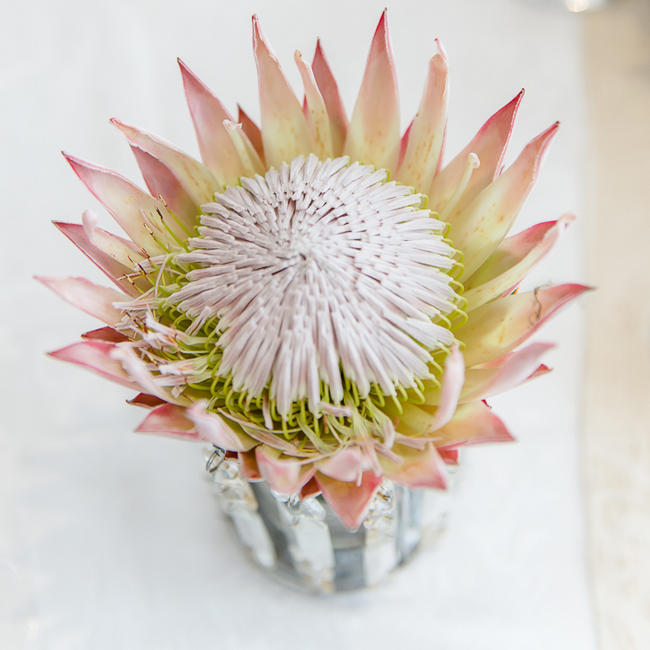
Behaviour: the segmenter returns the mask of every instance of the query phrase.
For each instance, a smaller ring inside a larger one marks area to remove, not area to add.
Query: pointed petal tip
[[[315,479],[325,499],[347,528],[355,531],[360,525],[374,495],[382,480],[381,476],[375,475],[373,471],[364,472],[360,484],[339,481],[319,473],[315,474]]]
[[[115,117],[110,117],[109,121],[113,126],[117,128],[128,138],[130,131],[138,131],[135,127]]]
[[[388,10],[386,6],[382,12],[373,36],[373,40],[380,37],[387,41],[388,35],[387,12]]]
[[[84,161],[80,158],[62,150],[61,153],[65,159],[71,166],[76,172],[78,167],[87,167],[92,165]]]
[[[538,157],[541,157],[559,129],[560,121],[556,121],[548,127],[532,140],[527,146],[539,147]]]
[[[128,125],[124,122],[115,117],[111,117],[110,119],[109,117],[109,122],[114,126],[122,131],[126,128],[128,128]]]
[[[566,283],[561,285],[556,285],[553,289],[557,290],[557,292],[562,294],[568,298],[577,297],[583,293],[593,291],[597,289],[597,287],[591,285],[587,285],[580,283]]]
[[[485,125],[490,124],[495,120],[503,119],[503,116],[508,116],[509,120],[510,130],[511,130],[517,113],[523,99],[525,92],[526,91],[522,88],[516,95],[492,116]]]
[[[184,85],[188,83],[199,83],[198,79],[186,63],[178,56],[177,61],[179,66],[183,82]]]
[[[204,87],[204,85],[198,77],[183,60],[179,57],[177,60],[181,73],[184,86],[190,84],[196,86]]]
[[[440,39],[436,37],[434,40],[436,47],[437,51],[435,55],[433,56],[440,55],[446,62],[448,58],[448,56],[446,50],[443,44]]]
[[[264,39],[261,29],[259,18],[257,14],[253,14],[251,18],[252,24],[252,28],[253,46],[255,50],[257,48],[258,44],[263,43]]]

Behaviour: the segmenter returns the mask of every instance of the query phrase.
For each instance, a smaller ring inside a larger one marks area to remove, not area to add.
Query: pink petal
[[[339,450],[339,451],[323,460],[316,463],[318,470],[322,473],[332,478],[346,482],[355,482],[359,479],[363,472],[371,468],[371,464],[366,456],[359,447],[351,446]]]
[[[180,404],[187,400],[183,398],[174,399],[168,390],[158,384],[155,377],[151,372],[147,364],[140,358],[131,345],[115,345],[111,351],[111,358],[120,363],[123,368],[131,379],[143,392],[156,396],[165,402],[176,403]]]
[[[467,323],[458,328],[455,333],[456,337],[467,345],[464,352],[465,362],[468,367],[488,362],[501,356],[519,345],[530,336],[550,317],[561,307],[591,288],[580,284],[562,284],[529,292],[514,294],[502,299],[488,303],[472,312]]]
[[[318,39],[311,67],[317,84],[325,104],[330,122],[330,130],[332,142],[333,156],[340,156],[343,152],[349,123],[336,80],[326,59],[321,44]]]
[[[204,440],[230,451],[247,451],[255,447],[258,443],[244,433],[235,430],[227,424],[225,420],[217,414],[205,410],[205,402],[202,401],[193,403],[187,410],[186,416],[194,422],[198,433],[202,440]]]
[[[459,399],[459,403],[465,403],[469,401],[474,401],[484,394],[482,390],[483,385],[489,383],[497,373],[500,366],[506,360],[520,351],[515,351],[507,354],[486,364],[466,370],[465,383]],[[518,382],[512,380],[499,386],[490,389],[490,396],[505,391],[518,385],[549,373],[553,370],[544,364],[540,364]],[[439,400],[439,394],[431,392],[425,395],[427,406],[435,406]],[[408,439],[412,440],[417,431],[411,431]],[[435,440],[435,434],[427,439]],[[553,347],[553,344],[545,344],[540,345]]]
[[[223,125],[237,153],[240,163],[242,176],[249,177],[259,174],[263,174],[265,169],[264,165],[257,152],[245,133],[241,124],[236,124],[226,120]]]
[[[122,311],[112,305],[116,302],[122,302],[127,299],[125,295],[109,288],[97,285],[84,278],[77,277],[59,278],[40,276],[35,276],[35,278],[67,302],[77,308],[109,325],[114,325],[122,319]]]
[[[527,382],[538,377],[540,377],[552,372],[552,368],[551,368],[545,364],[540,364],[526,379]]]
[[[127,401],[129,404],[149,409],[154,408],[158,406],[167,403],[156,396],[143,393],[138,393],[135,397]]]
[[[255,448],[255,456],[260,474],[272,490],[284,495],[292,495],[298,493],[303,486],[314,476],[316,469],[310,464],[302,464],[295,458],[282,455],[280,451],[266,445],[260,445]]]
[[[493,115],[481,128],[469,144],[435,176],[429,190],[430,208],[439,213],[445,208],[456,191],[465,172],[467,160],[470,153],[476,154],[480,161],[480,166],[472,175],[455,208],[461,210],[482,190],[491,182],[499,172],[512,129],[516,113],[524,93],[523,89],[517,96]]]
[[[437,448],[438,453],[446,465],[450,465],[454,466],[458,465],[459,453],[457,449]]]
[[[445,361],[444,369],[440,391],[439,405],[437,409],[433,421],[429,424],[428,432],[434,431],[443,426],[449,421],[455,412],[464,382],[465,376],[465,362],[458,344],[454,344],[450,352]]]
[[[186,439],[198,440],[199,437],[192,421],[187,418],[185,413],[186,409],[176,405],[166,403],[153,409],[135,431],[139,433],[152,433],[172,437],[176,437]]]
[[[310,498],[315,497],[321,494],[320,488],[315,478],[311,478],[302,488],[300,494],[300,499],[306,499]]]
[[[320,473],[316,473],[315,479],[319,486],[324,498],[346,527],[353,530],[359,527],[374,496],[377,489],[382,482],[382,478],[369,471],[363,474],[360,484],[339,481]]]
[[[508,442],[514,440],[502,421],[494,414],[490,408],[480,401],[463,404],[459,407],[454,417],[447,425],[436,432],[439,438],[435,445],[445,448],[455,446],[494,442]]]
[[[455,343],[445,361],[441,386],[424,392],[425,403],[419,406],[408,403],[402,405],[402,414],[400,415],[396,408],[390,406],[384,407],[385,412],[396,419],[398,429],[400,433],[419,437],[428,435],[448,422],[455,412],[463,387],[465,379],[465,361],[457,343]],[[428,407],[437,406],[434,412]]]
[[[432,442],[428,442],[423,450],[413,449],[403,445],[396,445],[393,450],[402,461],[398,463],[381,456],[379,460],[386,477],[403,485],[414,488],[423,487],[445,489],[447,485],[445,464]]]
[[[246,481],[258,481],[262,479],[257,463],[255,451],[252,450],[247,452],[238,452],[238,457],[241,475]]]
[[[284,75],[276,57],[262,34],[257,16],[253,16],[253,45],[257,65],[262,123],[262,138],[267,165],[278,167],[284,162],[290,162],[296,157],[302,154],[308,154],[311,150],[311,139],[307,123],[299,103]]]
[[[325,104],[311,69],[304,61],[301,54],[296,50],[295,60],[303,82],[306,104],[308,111],[308,121],[313,141],[313,152],[321,159],[332,157],[333,152],[329,118]]]
[[[227,186],[236,184],[242,172],[238,157],[227,134],[222,126],[224,120],[232,120],[232,117],[220,101],[190,70],[184,62],[178,59],[189,109],[192,117],[202,159],[205,164],[213,173],[220,184]]]
[[[81,224],[75,224],[60,222],[53,222],[56,227],[73,243],[117,286],[126,293],[130,295],[138,295],[137,289],[126,280],[125,276],[133,271],[116,261],[113,257],[90,242]],[[126,251],[126,240],[121,240],[124,243]]]
[[[111,122],[125,135],[128,140],[162,162],[175,175],[179,182],[191,198],[195,205],[200,205],[211,200],[215,192],[220,190],[221,186],[210,170],[200,162],[189,156],[170,144],[158,138],[139,130],[112,117]]]
[[[257,125],[244,110],[241,106],[238,105],[238,110],[237,123],[241,124],[245,135],[246,135],[260,157],[261,160],[264,161],[264,155],[261,130]]]
[[[509,292],[518,285],[529,270],[549,252],[558,239],[561,232],[575,217],[571,215],[566,215],[557,221],[538,224],[514,236],[505,239],[496,250],[466,283],[464,297],[468,301],[464,311],[469,312],[487,302]]]
[[[151,284],[139,271],[137,264],[143,261],[147,253],[132,242],[96,227],[97,217],[91,212],[87,210],[82,215],[82,224],[73,224],[54,221],[54,225],[94,263],[106,276],[128,295],[138,295],[149,288]]]
[[[508,354],[501,358],[500,364],[495,366],[493,361],[490,368],[477,368],[468,370],[461,401],[468,401],[485,398],[508,390],[524,382],[534,373],[539,371],[539,361],[544,354],[555,346],[554,344],[537,342]]]
[[[424,193],[428,191],[436,172],[441,154],[445,131],[447,107],[447,60],[443,49],[430,60],[428,74],[423,95],[416,115],[410,128],[405,154],[397,171],[396,179]]]
[[[86,332],[81,335],[83,339],[92,340],[97,340],[114,343],[124,342],[130,340],[126,336],[110,327],[103,327],[92,330]]]
[[[112,356],[116,346],[110,343],[99,341],[82,341],[49,353],[54,358],[79,365],[115,382],[130,388],[138,388],[135,383],[123,368],[121,363]]]
[[[490,185],[477,195],[470,204],[450,220],[449,236],[457,249],[463,252],[464,271],[462,280],[471,276],[495,250],[506,235],[536,180],[543,155],[557,130],[560,123],[556,123],[529,143],[514,163]]]
[[[158,242],[170,243],[168,234],[157,225],[161,222],[156,210],[164,211],[164,205],[135,186],[117,173],[88,163],[64,153],[65,157],[77,175],[90,191],[103,205],[134,242],[150,253],[157,254],[163,250]],[[151,231],[155,232],[153,237]]]
[[[403,161],[406,151],[410,134],[413,125],[413,121],[412,119],[408,126],[405,130],[401,138],[400,143],[400,147],[398,159],[398,168],[400,167]]]
[[[353,112],[345,144],[345,152],[354,161],[373,165],[378,168],[394,169],[398,160],[400,141],[400,128],[399,103],[396,74],[388,35],[386,9],[381,17],[373,38],[364,75],[358,97]]]
[[[174,218],[170,219],[167,225],[181,239],[187,239],[187,231],[192,229],[196,225],[198,212],[197,206],[172,172],[165,164],[138,146],[130,145],[148,189],[153,196],[161,199],[174,215],[185,225],[185,229],[178,224]]]

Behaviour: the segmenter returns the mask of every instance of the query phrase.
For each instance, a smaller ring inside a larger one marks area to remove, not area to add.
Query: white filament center
[[[220,334],[217,344],[224,350],[218,373],[232,373],[234,389],[258,396],[267,386],[280,414],[287,414],[293,402],[307,398],[310,411],[318,413],[323,383],[328,386],[331,402],[339,403],[344,397],[345,375],[364,398],[375,383],[385,395],[395,395],[396,385],[413,386],[415,378],[430,378],[431,351],[452,344],[453,336],[445,326],[434,322],[437,316],[452,312],[455,295],[448,272],[453,266],[454,249],[443,241],[444,224],[420,207],[422,197],[403,185],[386,181],[387,172],[339,158],[322,162],[312,155],[253,178],[241,178],[241,187],[230,187],[203,208],[199,237],[190,239],[191,252],[178,256],[180,262],[201,265],[187,274],[189,282],[170,298],[194,320],[195,330],[217,315]]]

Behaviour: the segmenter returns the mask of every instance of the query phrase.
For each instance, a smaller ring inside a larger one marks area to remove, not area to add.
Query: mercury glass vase
[[[410,559],[423,542],[432,540],[444,529],[449,499],[448,492],[408,488],[385,479],[378,489],[359,528],[353,531],[346,527],[321,496],[300,499],[279,494],[271,490],[265,482],[249,482],[241,476],[237,459],[228,458],[218,449],[208,449],[206,457],[206,468],[221,508],[232,523],[240,541],[254,561],[283,583],[305,591],[325,594],[374,586]]]

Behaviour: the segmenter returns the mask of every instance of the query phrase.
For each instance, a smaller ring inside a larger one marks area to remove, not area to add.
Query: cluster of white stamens
[[[198,237],[189,240],[191,251],[178,256],[179,263],[200,265],[187,273],[188,282],[169,299],[194,320],[192,331],[216,315],[220,334],[217,343],[223,352],[218,371],[222,376],[232,372],[233,388],[257,397],[267,386],[280,414],[285,415],[295,401],[307,398],[310,411],[318,413],[323,383],[328,386],[330,402],[339,403],[344,399],[345,377],[353,382],[363,398],[375,383],[385,395],[395,395],[395,385],[414,386],[414,378],[430,378],[431,352],[453,342],[453,334],[435,318],[453,311],[456,295],[450,284],[455,252],[443,239],[444,224],[421,207],[422,197],[409,188],[387,180],[387,172],[339,158],[322,162],[313,155],[298,158],[262,176],[241,179],[241,187],[229,187],[211,203],[203,206]]]

